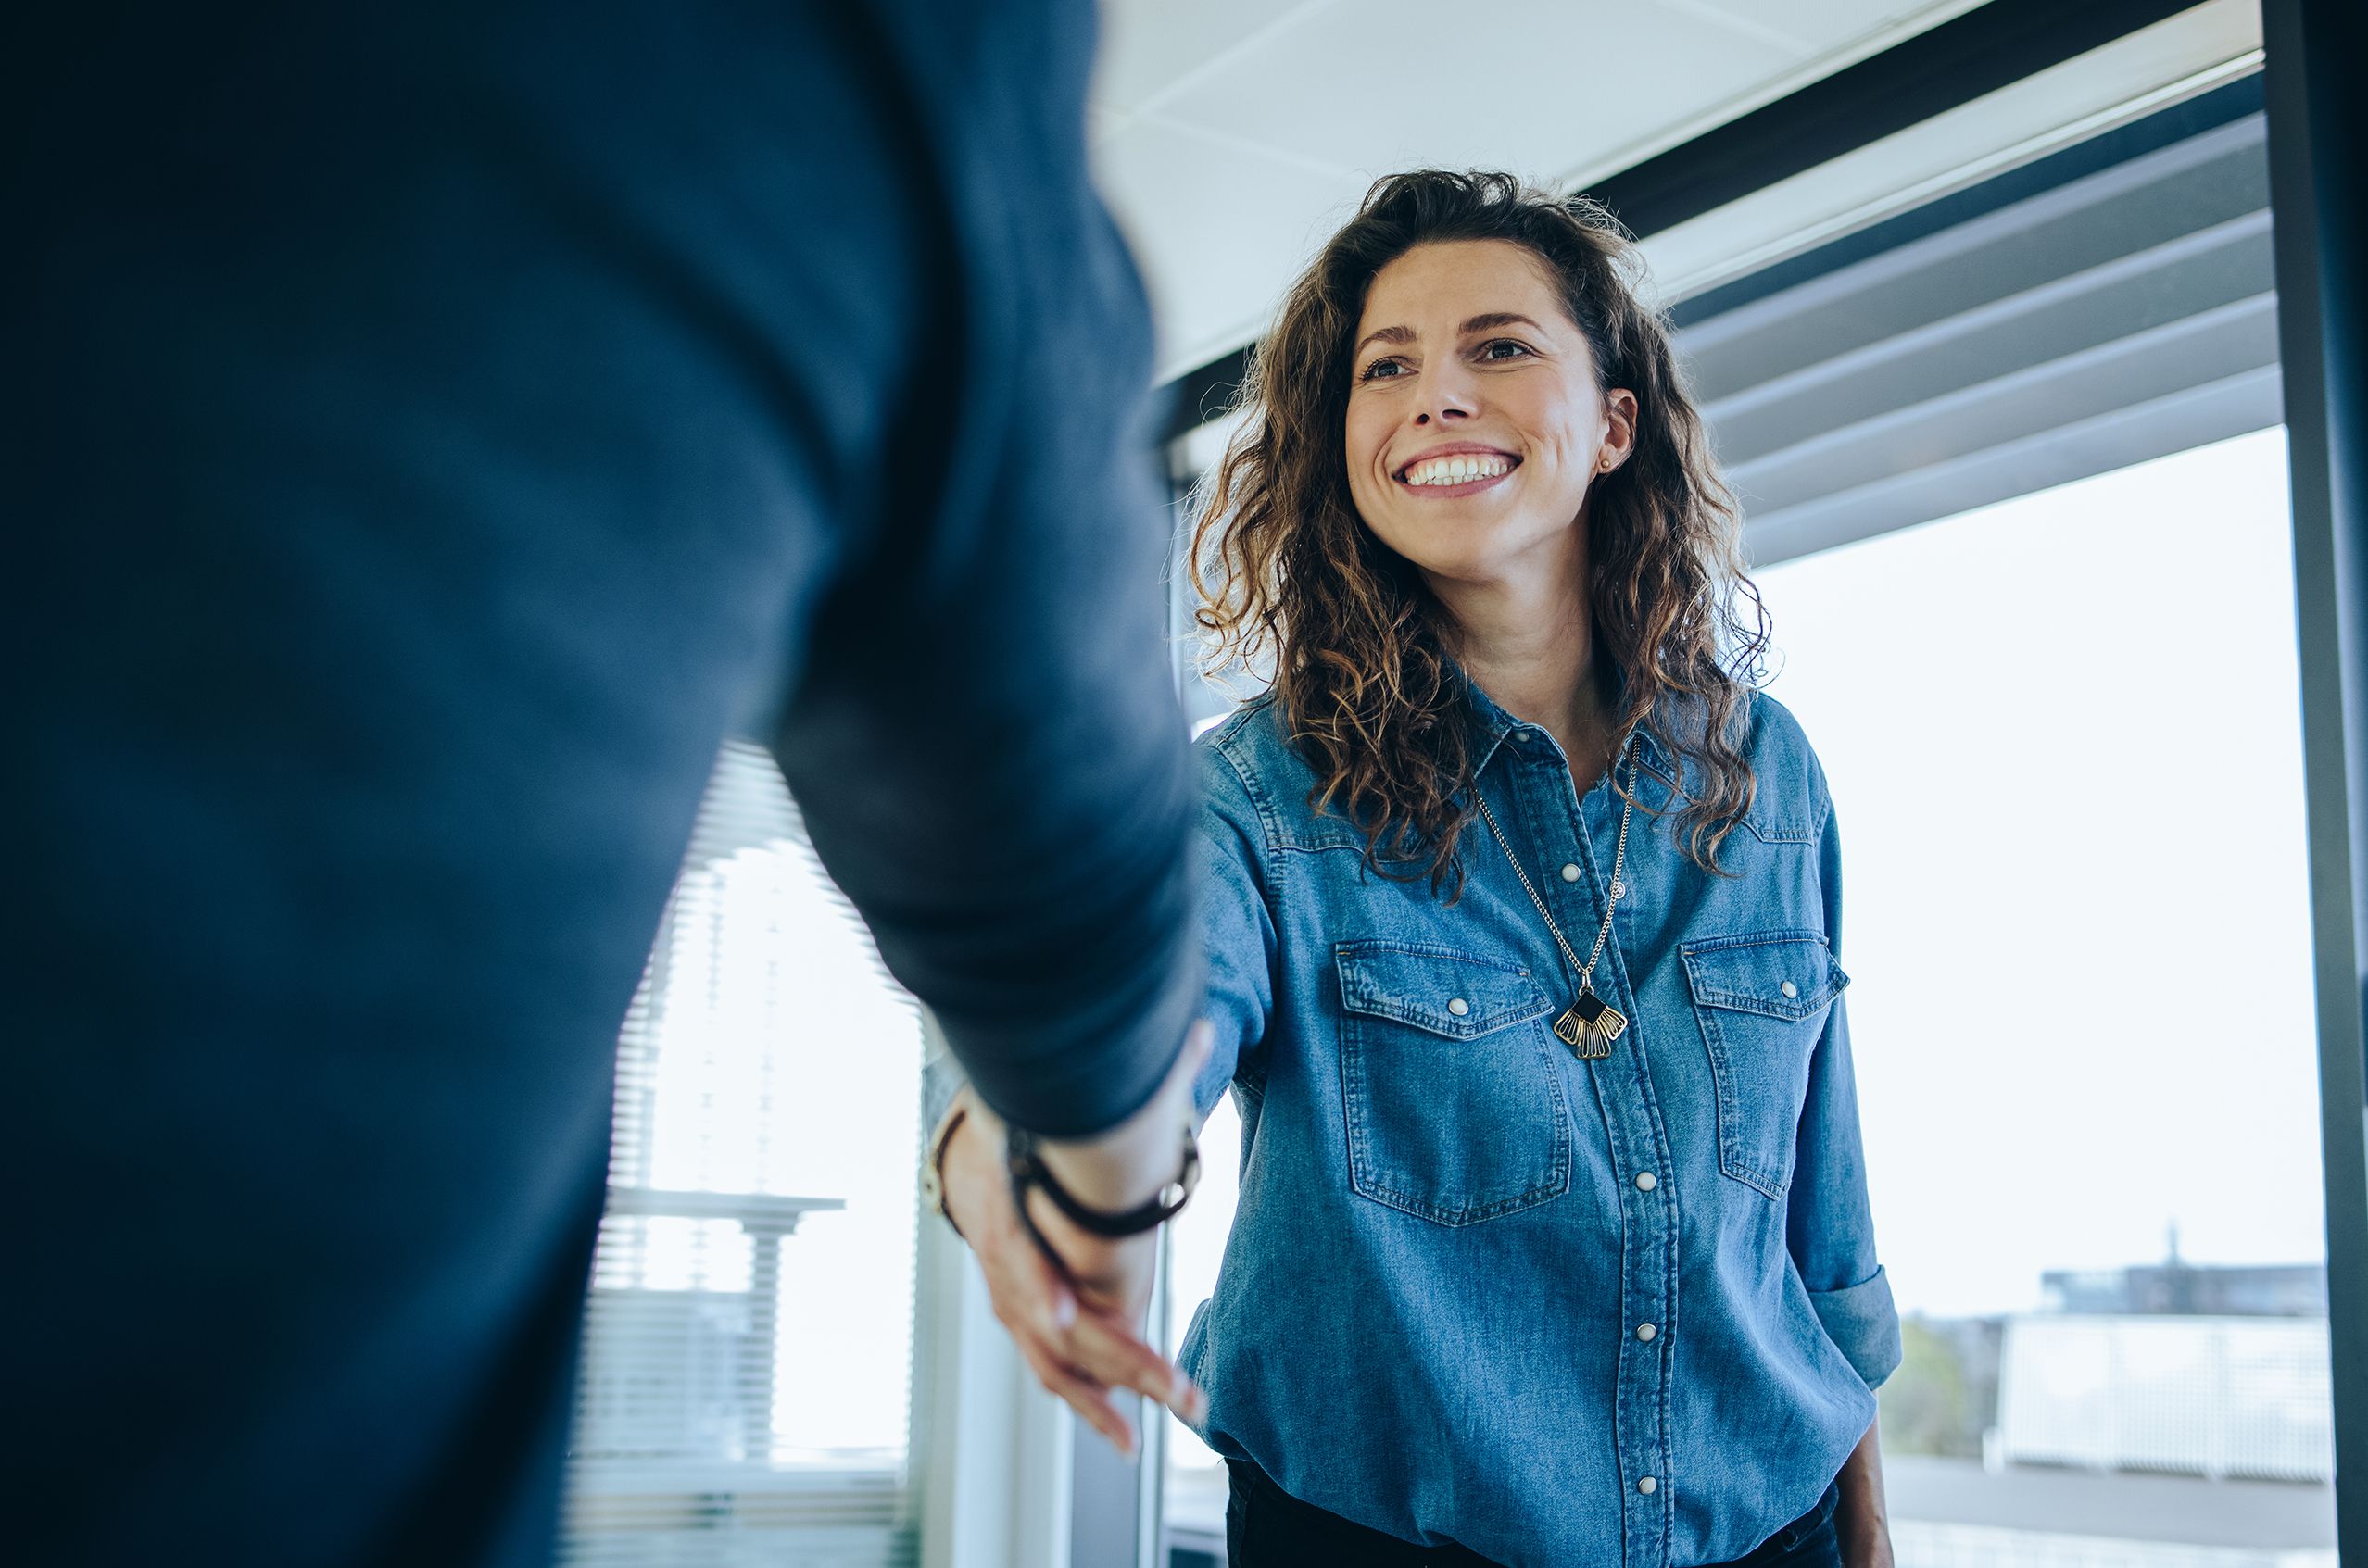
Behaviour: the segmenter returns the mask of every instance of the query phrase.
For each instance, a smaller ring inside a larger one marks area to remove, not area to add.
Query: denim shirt
[[[1467,828],[1457,851],[1468,873],[1460,903],[1363,870],[1364,834],[1306,803],[1316,774],[1289,742],[1273,696],[1252,702],[1195,744],[1202,776],[1203,927],[1217,1047],[1196,1088],[1203,1117],[1229,1085],[1242,1122],[1240,1199],[1213,1298],[1196,1311],[1178,1359],[1210,1396],[1200,1435],[1217,1453],[1252,1460],[1299,1499],[1410,1541],[1456,1543],[1506,1564],[1679,1568],[1738,1558],[1816,1504],[1875,1415],[1872,1390],[1900,1360],[1897,1319],[1873,1243],[1839,964],[1839,850],[1821,769],[1790,713],[1756,694],[1742,743],[1758,784],[1753,808],[1721,847],[1722,877],[1685,858],[1666,818],[1634,812],[1617,913],[1593,988],[1631,1021],[1604,1060],[1581,1060],[1550,1030],[1576,995],[1575,975],[1484,822]],[[1467,684],[1475,777],[1532,884],[1582,958],[1603,920],[1622,808],[1607,776],[1578,794],[1560,746]],[[1640,802],[1668,808],[1672,759],[1641,734]]]
[[[1740,1556],[1816,1503],[1874,1417],[1872,1388],[1898,1364],[1898,1325],[1871,1230],[1839,961],[1839,852],[1823,773],[1795,721],[1772,698],[1753,696],[1743,747],[1758,784],[1752,809],[1721,847],[1722,878],[1684,857],[1669,818],[1634,812],[1617,911],[1593,988],[1631,1021],[1604,1060],[1581,1060],[1550,1030],[1576,995],[1576,977],[1485,823],[1474,822],[1458,847],[1468,875],[1460,903],[1364,871],[1359,830],[1306,804],[1315,771],[1289,743],[1275,699],[1255,701],[1199,741],[1207,884],[1203,920],[1218,1047],[1199,1088],[1205,1108],[1229,1081],[1242,1119],[1241,1198],[1213,1298],[1196,1312],[1178,1361],[1209,1392],[1203,1438],[1220,1453],[1251,1458],[1299,1499],[1412,1541],[1451,1540],[1506,1564],[1701,1565]],[[1560,746],[1467,684],[1475,777],[1532,884],[1583,959],[1604,917],[1622,806],[1606,775],[1579,794]],[[1640,802],[1667,808],[1671,759],[1641,735]]]

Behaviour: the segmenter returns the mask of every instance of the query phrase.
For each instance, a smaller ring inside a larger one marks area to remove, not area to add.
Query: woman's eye
[[[1528,346],[1515,340],[1493,340],[1482,346],[1482,358],[1487,359],[1502,359],[1528,356],[1532,352]],[[1498,353],[1499,349],[1508,351],[1505,353]]]
[[[1382,379],[1394,379],[1403,368],[1398,360],[1384,358],[1368,365],[1360,374],[1358,379],[1363,383]]]

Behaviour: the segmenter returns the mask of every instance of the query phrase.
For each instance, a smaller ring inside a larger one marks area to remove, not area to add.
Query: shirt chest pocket
[[[1794,1168],[1797,1123],[1805,1102],[1812,1056],[1825,1025],[1827,1010],[1848,983],[1821,935],[1786,931],[1709,938],[1682,945],[1684,967],[1716,1084],[1718,1140],[1721,1169],[1727,1175],[1773,1198],[1786,1192]]]
[[[1548,997],[1529,972],[1436,947],[1364,940],[1336,947],[1341,1001],[1341,1072],[1352,1185],[1368,1198],[1438,1223],[1456,1226],[1493,1219],[1545,1202],[1568,1189],[1572,1146],[1561,1080],[1551,1054]]]

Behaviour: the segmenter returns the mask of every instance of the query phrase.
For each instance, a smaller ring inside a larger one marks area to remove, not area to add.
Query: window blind
[[[2136,123],[2097,146],[2134,140],[2145,149],[2064,179],[2049,164],[2097,159],[2082,147],[1900,220],[1921,232],[1898,240],[1879,228],[1807,257],[1678,305],[1679,343],[1719,458],[1745,507],[1745,550],[1764,566],[2276,424],[2282,419],[2264,135],[2257,76]]]
[[[562,1537],[562,1561],[593,1568],[677,1568],[797,1563],[820,1568],[906,1568],[917,1560],[917,1512],[909,1462],[921,1025],[916,1005],[886,972],[860,919],[816,861],[778,771],[762,748],[733,743],[720,753],[683,868],[620,1038],[610,1191],[590,1290]]]

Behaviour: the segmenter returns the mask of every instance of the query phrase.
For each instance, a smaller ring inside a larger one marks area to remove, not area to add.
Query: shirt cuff
[[[1903,1355],[1898,1318],[1885,1273],[1879,1264],[1874,1273],[1859,1284],[1833,1290],[1809,1292],[1811,1303],[1826,1334],[1843,1352],[1870,1390],[1880,1386],[1898,1366]]]
[[[968,1082],[968,1076],[951,1052],[944,1052],[924,1063],[922,1123],[925,1129],[939,1128],[952,1100]]]

